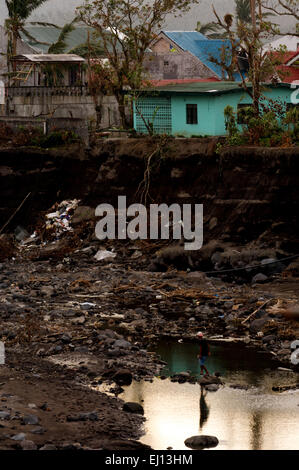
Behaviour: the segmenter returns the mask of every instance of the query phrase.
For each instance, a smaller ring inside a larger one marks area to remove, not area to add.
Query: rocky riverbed
[[[0,266],[0,290],[1,339],[6,345],[6,364],[0,367],[0,449],[96,448],[100,449],[137,448],[141,445],[136,441],[142,435],[144,416],[123,410],[124,403],[117,398],[124,385],[130,384],[132,380],[151,380],[166,365],[152,352],[154,343],[165,336],[181,340],[193,338],[200,328],[213,341],[241,341],[251,347],[269,352],[279,364],[295,368],[290,362],[291,342],[299,336],[298,322],[281,315],[274,305],[299,301],[296,278],[270,275],[267,283],[248,283],[226,282],[218,277],[207,277],[203,272],[178,269],[170,262],[166,272],[155,272],[150,261],[159,257],[164,247],[140,241],[120,243],[100,243],[91,236],[72,245],[67,235],[58,240],[26,242],[15,246],[15,257],[4,260]],[[115,398],[93,390],[103,383],[109,383]],[[94,257],[99,250],[117,254],[99,261]],[[60,250],[63,243],[73,248],[66,255],[64,249]],[[173,379],[182,382],[190,379],[186,376]]]
[[[253,149],[235,148],[220,156],[215,151],[216,141],[193,139],[172,139],[163,158],[157,155],[150,170],[150,179],[146,181],[148,157],[157,151],[157,139],[103,139],[93,149],[64,147],[57,149],[19,148],[2,148],[0,171],[0,323],[0,339],[6,346],[6,363],[0,366],[0,449],[85,449],[133,449],[141,446],[138,440],[144,431],[144,416],[119,400],[123,386],[133,381],[151,381],[166,365],[154,352],[156,343],[165,337],[181,341],[194,338],[197,331],[202,330],[211,341],[240,341],[257,350],[269,352],[277,365],[297,370],[290,361],[292,341],[299,339],[298,306],[298,284],[299,270],[297,226],[298,149]],[[95,236],[95,207],[101,203],[115,204],[120,194],[126,194],[128,204],[141,200],[144,195],[156,202],[204,203],[204,245],[198,252],[185,252],[181,243],[162,241],[99,241]],[[99,392],[100,384],[108,384],[113,396]],[[186,374],[171,379],[178,382],[195,381]]]

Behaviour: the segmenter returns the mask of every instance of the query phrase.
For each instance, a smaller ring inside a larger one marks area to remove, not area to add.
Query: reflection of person
[[[206,422],[207,422],[209,414],[209,408],[207,405],[205,398],[207,394],[207,393],[202,385],[201,388],[201,392],[199,406],[200,404],[200,414],[199,429],[201,430]]]
[[[197,335],[199,342],[200,350],[198,355],[196,356],[198,357],[200,361],[200,365],[201,369],[200,374],[203,374],[205,370],[205,372],[204,376],[208,376],[210,374],[209,373],[207,369],[204,364],[205,364],[207,358],[210,354],[209,345],[206,339],[204,338],[203,337],[203,333],[198,331]]]

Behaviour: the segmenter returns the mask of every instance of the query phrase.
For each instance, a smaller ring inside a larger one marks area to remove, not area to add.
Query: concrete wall
[[[147,72],[148,78],[159,80],[164,79],[180,79],[203,78],[208,78],[214,76],[213,72],[189,52],[169,52],[169,48],[167,53],[159,54],[148,54],[144,63]]]
[[[20,87],[18,88],[9,88],[6,92],[6,105],[0,106],[0,115],[4,116],[33,118],[38,117],[45,118],[49,117],[60,118],[81,118],[96,123],[97,119],[100,128],[108,128],[112,126],[120,127],[120,118],[117,103],[114,96],[103,96],[97,107],[92,96],[87,93],[86,87]]]
[[[43,118],[30,119],[26,117],[0,117],[0,123],[3,122],[6,124],[16,132],[20,130],[20,128],[39,128],[45,135],[50,133],[56,130],[68,130],[72,131],[78,135],[85,144],[85,145],[89,145],[89,135],[88,122],[86,119],[66,118]]]

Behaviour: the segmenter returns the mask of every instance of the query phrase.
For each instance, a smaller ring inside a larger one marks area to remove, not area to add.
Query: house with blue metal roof
[[[164,86],[143,90],[134,104],[134,128],[139,133],[148,133],[148,128],[152,128],[155,134],[165,134],[188,137],[195,136],[220,136],[226,134],[224,110],[227,105],[232,106],[236,114],[240,108],[252,105],[252,98],[235,82],[222,81],[201,83],[195,82]],[[292,97],[294,90],[289,83],[280,83],[275,85],[270,84],[264,85],[264,97],[281,101],[292,107]]]
[[[154,76],[151,73],[152,78],[162,79],[173,78],[180,79],[185,78],[201,78],[214,77],[218,79],[228,79],[227,74],[217,62],[221,62],[224,56],[228,66],[231,61],[231,45],[229,40],[221,39],[209,39],[202,34],[196,31],[161,31],[151,45],[151,51],[156,57],[156,61],[163,56],[165,62],[169,69],[169,63],[179,63],[179,57],[183,57],[183,63],[185,66],[176,77],[174,72],[171,77],[167,76]],[[188,56],[193,58],[194,68],[191,72],[192,77],[190,75],[190,66],[188,62]]]

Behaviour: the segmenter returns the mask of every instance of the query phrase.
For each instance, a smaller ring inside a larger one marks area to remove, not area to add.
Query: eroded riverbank
[[[154,139],[110,139],[91,149],[68,148],[47,150],[29,149],[2,149],[0,171],[1,223],[6,221],[29,193],[24,204],[5,227],[5,234],[0,237],[0,294],[1,340],[6,346],[6,365],[0,367],[0,449],[56,447],[60,448],[139,448],[135,440],[142,436],[143,417],[123,411],[122,387],[131,382],[154,387],[166,361],[158,358],[152,349],[163,337],[185,342],[201,330],[210,338],[239,341],[256,351],[267,352],[272,359],[269,363],[295,369],[290,360],[292,342],[299,338],[299,325],[296,317],[286,316],[289,306],[298,304],[298,212],[297,208],[298,166],[297,149],[231,149],[221,156],[215,153],[215,142],[180,139],[169,142],[169,156],[155,160],[150,173],[150,195],[155,202],[204,203],[204,246],[196,252],[186,253],[179,242],[146,240],[100,241],[95,238],[95,207],[102,202],[115,204],[119,195],[126,194],[128,203],[140,201],[149,156],[159,143]],[[108,382],[115,398],[102,395],[96,387]],[[110,259],[99,259],[107,249]],[[282,374],[280,387],[288,386]],[[186,389],[197,386],[185,380]],[[58,215],[48,219],[47,214],[59,211]],[[25,433],[20,441],[11,438]],[[68,212],[67,207],[73,204],[76,209]],[[70,230],[58,229],[65,223]],[[172,381],[170,387],[180,386]],[[219,389],[215,396],[225,392]]]

